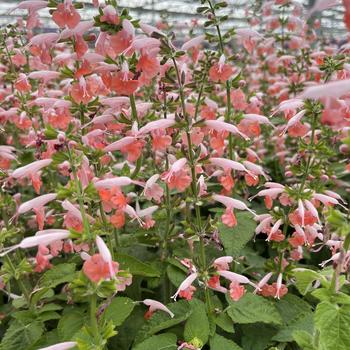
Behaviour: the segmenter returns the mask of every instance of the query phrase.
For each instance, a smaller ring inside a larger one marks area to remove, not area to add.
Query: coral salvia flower
[[[52,17],[54,21],[60,28],[64,28],[66,26],[71,29],[75,28],[78,24],[80,21],[80,16],[79,14],[72,3],[72,0],[64,0],[64,3],[58,4],[57,9],[53,12]]]
[[[77,342],[62,342],[64,343],[60,343],[47,347],[38,349],[41,350],[68,350],[73,348],[77,346]]]
[[[35,236],[25,238],[17,245],[11,247],[5,248],[0,254],[1,257],[16,249],[19,248],[23,249],[35,247],[41,245],[46,246],[56,241],[66,239],[69,237],[70,233],[68,230],[55,229],[49,230],[38,231]]]
[[[229,293],[230,297],[233,301],[237,301],[243,297],[246,291],[244,287],[237,282],[234,281],[230,283],[229,289]]]
[[[148,319],[152,316],[155,311],[160,310],[165,312],[169,314],[172,319],[174,317],[174,313],[169,310],[165,305],[155,300],[150,299],[146,299],[142,302],[147,306],[149,306],[149,310],[148,311],[145,315],[145,318]]]
[[[193,284],[193,282],[197,279],[198,275],[199,274],[195,272],[195,273],[190,274],[180,285],[178,289],[174,295],[171,297],[175,300],[176,300],[178,296],[182,297],[188,300],[192,299],[193,292],[195,291],[195,287],[191,285]]]
[[[100,282],[102,280],[107,280],[111,278],[111,272],[113,272],[113,276],[117,272],[118,268],[118,264],[115,262],[110,263],[105,261],[101,254],[95,254],[84,262],[83,269],[84,274],[93,282],[96,283]],[[110,270],[112,265],[112,271]]]
[[[225,64],[225,57],[226,56],[222,55],[219,60],[219,62],[214,64],[209,70],[209,76],[213,82],[225,82],[231,78],[233,74],[233,69],[229,64]]]

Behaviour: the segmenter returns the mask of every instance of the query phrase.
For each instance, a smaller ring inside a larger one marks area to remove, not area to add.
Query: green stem
[[[299,188],[299,195],[301,194],[303,190],[311,167],[313,154],[313,148],[314,144],[315,130],[317,114],[313,115],[312,125],[311,138],[309,146],[310,152],[307,162],[305,171]]]
[[[76,189],[79,206],[82,217],[84,232],[87,236],[90,241],[93,241],[94,237],[90,231],[90,225],[87,218],[84,205],[83,191],[81,183],[79,179],[78,178],[75,165],[73,159],[71,151],[69,146],[67,146],[69,158],[72,170],[75,185]]]
[[[200,262],[202,271],[206,273],[207,266],[205,250],[205,245],[203,237],[203,231],[202,227],[201,218],[200,208],[198,204],[197,179],[194,159],[193,154],[193,150],[190,132],[190,121],[187,115],[185,105],[185,100],[181,78],[177,64],[177,63],[174,57],[172,57],[177,77],[179,88],[179,92],[181,104],[182,112],[185,119],[187,123],[186,132],[187,141],[188,145],[188,158],[190,165],[192,181],[191,184],[192,194],[194,198],[194,205],[196,217],[197,233],[199,238],[200,248]],[[212,309],[210,301],[210,297],[209,292],[207,287],[205,287],[205,299],[207,307],[208,313],[210,313]]]
[[[229,123],[231,122],[231,117],[232,111],[231,100],[230,89],[231,91],[230,81],[226,81],[226,112],[225,121]],[[220,26],[217,23],[215,26],[216,28],[219,40],[219,53],[220,55],[224,54],[224,43],[222,37]],[[233,140],[232,135],[233,134],[229,133],[229,157],[232,161],[233,157]],[[210,0],[208,0],[208,2],[211,12],[215,19],[216,16],[215,11],[215,10]]]
[[[135,98],[133,94],[132,94],[129,96],[131,109],[132,115],[132,120],[138,122],[138,117],[136,105]]]
[[[93,294],[90,299],[90,324],[95,340],[96,338],[96,341],[99,336],[98,324],[96,316],[96,309],[97,299],[96,294]]]

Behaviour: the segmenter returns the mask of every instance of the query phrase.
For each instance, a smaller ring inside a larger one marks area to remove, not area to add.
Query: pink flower
[[[85,261],[83,267],[83,272],[92,282],[97,283],[102,280],[106,280],[111,278],[112,273],[113,271],[113,276],[117,272],[119,264],[115,262],[109,263],[105,261],[101,254],[95,254]],[[112,271],[110,270],[112,266]]]
[[[198,36],[193,38],[187,41],[182,45],[181,50],[185,50],[183,51],[189,50],[194,47],[198,46],[204,41],[205,37],[205,35],[200,35]]]
[[[0,254],[1,257],[16,249],[19,248],[23,249],[35,247],[41,245],[47,246],[55,241],[65,239],[69,237],[70,233],[68,230],[53,229],[49,230],[38,231],[35,236],[25,238],[18,244],[11,247],[5,248],[3,250]]]
[[[220,195],[212,195],[212,197],[214,200],[219,202],[225,205],[227,209],[228,208],[232,209],[234,208],[240,210],[246,210],[250,212],[255,216],[256,214],[253,210],[249,209],[245,203],[241,201],[228,197]]]
[[[156,181],[160,178],[159,174],[155,174],[148,179],[145,185],[144,192],[145,197],[149,200],[155,199],[154,200],[159,203],[160,203],[162,196],[163,198],[164,191],[161,186],[156,183]]]
[[[66,350],[71,349],[76,346],[77,346],[77,343],[75,342],[62,342],[64,343],[60,343],[47,347],[38,349],[41,350]]]
[[[219,62],[213,65],[209,70],[209,76],[212,81],[217,82],[225,82],[230,79],[233,74],[233,69],[229,64],[225,64],[225,57],[226,56],[222,55],[219,60]]]
[[[53,193],[51,194],[47,194],[40,196],[37,197],[33,199],[23,203],[19,206],[18,211],[19,214],[23,214],[31,210],[36,209],[43,207],[48,203],[56,199],[57,195],[58,194]]]
[[[119,16],[118,16],[115,8],[111,5],[107,5],[107,6],[103,8],[103,15],[99,17],[101,22],[106,22],[112,24],[118,24],[119,22]]]
[[[195,273],[190,274],[180,285],[177,291],[176,292],[172,297],[175,301],[178,295],[181,295],[179,296],[187,299],[187,300],[191,299],[193,293],[195,289],[192,285],[193,282],[197,279],[198,275],[199,274],[195,272]]]
[[[53,12],[52,17],[53,21],[61,28],[63,28],[66,26],[71,29],[75,28],[78,24],[80,21],[80,16],[79,14],[72,3],[72,0],[65,0],[63,4],[58,4],[57,9]]]
[[[240,284],[249,284],[256,288],[256,285],[252,282],[246,277],[242,275],[229,271],[223,270],[219,270],[217,273],[221,276],[233,282]]]
[[[218,270],[229,270],[229,264],[232,263],[233,259],[231,256],[224,256],[219,258],[218,258],[214,260],[213,267],[214,267]]]
[[[241,298],[242,298],[246,291],[244,287],[237,282],[234,281],[230,283],[229,290],[229,294],[231,298],[233,301],[237,301]]]
[[[145,315],[146,320],[147,319],[151,317],[155,311],[160,310],[165,312],[169,314],[172,319],[174,316],[174,314],[163,304],[157,301],[150,299],[146,299],[142,302],[147,306],[149,306],[149,310],[148,311]]]
[[[245,135],[239,131],[237,127],[229,123],[224,122],[219,120],[206,120],[205,123],[205,125],[214,130],[220,132],[226,131],[231,133],[233,134],[237,134],[244,138],[245,139],[249,139],[248,136]]]

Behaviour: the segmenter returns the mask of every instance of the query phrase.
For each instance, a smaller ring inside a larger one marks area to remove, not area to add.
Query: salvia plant
[[[319,0],[308,10],[294,0],[255,1],[246,5],[247,27],[227,28],[231,4],[209,0],[198,1],[198,16],[181,33],[165,19],[156,24],[142,23],[113,0],[93,1],[97,16],[83,22],[83,2],[29,0],[18,3],[12,14],[23,14],[16,23],[2,27],[0,33],[0,262],[0,350],[106,350],[201,350],[350,350],[350,226],[348,205],[350,181],[350,43],[327,42],[320,34],[320,13],[338,2]],[[56,31],[41,31],[39,11],[47,9]],[[350,3],[344,0],[345,24],[350,27]]]

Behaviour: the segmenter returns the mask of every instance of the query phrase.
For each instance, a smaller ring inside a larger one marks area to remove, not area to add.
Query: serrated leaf
[[[116,260],[120,265],[121,269],[129,270],[131,274],[136,275],[148,277],[160,277],[160,272],[154,268],[154,267],[139,260],[129,255],[120,253],[116,253]]]
[[[186,273],[184,272],[180,269],[175,266],[171,265],[168,265],[167,268],[167,275],[172,284],[176,287],[178,287],[186,277]]]
[[[294,294],[289,293],[280,300],[275,301],[275,305],[281,316],[283,321],[286,325],[293,323],[296,318],[300,318],[300,316],[306,315],[311,313],[311,305],[305,301]]]
[[[241,326],[242,332],[242,346],[244,350],[263,350],[267,349],[269,344],[272,343],[272,337],[277,333],[277,329],[271,325],[259,323],[254,324],[247,324]]]
[[[122,325],[126,318],[130,315],[133,310],[135,306],[135,303],[130,299],[126,297],[117,297],[112,300],[112,301],[108,306],[105,311],[103,315],[103,317],[107,320],[111,320],[115,326],[119,326]]]
[[[318,288],[311,293],[312,295],[313,296],[317,298],[321,301],[330,301],[331,303],[344,304],[350,304],[350,296],[344,293],[340,292],[336,294],[332,293],[333,292],[326,288]]]
[[[229,333],[235,333],[232,319],[226,314],[227,313],[222,312],[215,318],[215,321],[216,325],[225,331]]]
[[[350,306],[348,305],[339,306],[336,304],[332,304],[328,302],[321,302],[317,307],[315,313],[315,323],[316,327],[319,332],[319,344],[320,350],[326,350],[330,349],[335,350],[346,350],[350,349],[350,340],[349,336],[350,322]]]
[[[320,274],[317,272],[309,269],[299,268],[293,270],[293,273],[296,279],[296,283],[295,284],[300,293],[303,295],[307,294],[311,289],[312,287],[312,283],[317,280],[321,278]]]
[[[280,329],[278,332],[272,339],[276,341],[283,342],[291,342],[294,340],[293,333],[300,330],[308,332],[310,334],[312,334],[314,330],[313,314],[311,313],[307,313],[309,314],[301,314],[301,316],[295,319],[287,325]]]
[[[72,263],[61,263],[63,264],[56,265],[51,269],[45,272],[41,278],[40,283],[41,286],[46,287],[53,288],[60,284],[65,283],[72,282],[75,277],[75,269],[76,265]]]
[[[66,309],[64,314],[59,321],[57,327],[59,337],[63,341],[67,341],[73,339],[74,335],[80,331],[83,326],[86,319],[85,315],[82,311],[71,308],[70,309]]]
[[[187,320],[190,315],[191,315],[192,311],[188,302],[184,300],[181,300],[174,303],[169,304],[165,305],[174,313],[174,317],[172,318],[166,313],[161,311],[157,311],[146,323],[141,329],[138,334],[135,340],[136,343],[143,341],[144,339],[161,331],[167,329]]]
[[[164,334],[153,336],[132,348],[132,350],[176,350],[177,348],[177,338],[175,334],[169,333],[164,333]]]
[[[39,314],[44,312],[51,311],[57,311],[62,309],[62,306],[58,305],[59,304],[50,303],[49,304],[45,304],[45,305],[37,309],[37,311]]]
[[[38,318],[39,321],[45,322],[49,320],[53,320],[56,319],[56,320],[61,318],[61,315],[56,312],[52,311],[49,311],[41,313],[39,317]]]
[[[43,325],[37,322],[33,322],[26,324],[21,321],[15,320],[17,321],[12,322],[5,334],[0,345],[0,350],[11,350],[28,349],[36,343],[39,339],[43,333]]]
[[[220,239],[225,249],[226,255],[234,256],[238,256],[240,252],[244,247],[253,237],[256,226],[256,222],[252,218],[250,213],[244,212],[239,212],[235,214],[237,218],[237,224],[234,228],[230,228],[220,222],[218,225]]]
[[[197,299],[192,299],[190,305],[192,312],[185,324],[184,331],[184,337],[185,341],[190,342],[195,338],[200,339],[203,345],[207,343],[209,335],[209,323],[207,315],[206,310],[205,304],[201,301]]]
[[[241,350],[243,349],[231,340],[227,339],[221,335],[215,334],[210,340],[210,349],[213,350]]]
[[[293,338],[294,340],[302,350],[317,350],[315,346],[313,344],[313,336],[307,332],[305,331],[295,331],[293,334]]]
[[[276,324],[278,325],[282,324],[282,320],[280,315],[273,302],[262,297],[251,293],[247,293],[239,300],[235,302],[228,298],[227,299],[230,305],[227,311],[228,314],[234,322],[243,324],[256,323],[256,322]]]

